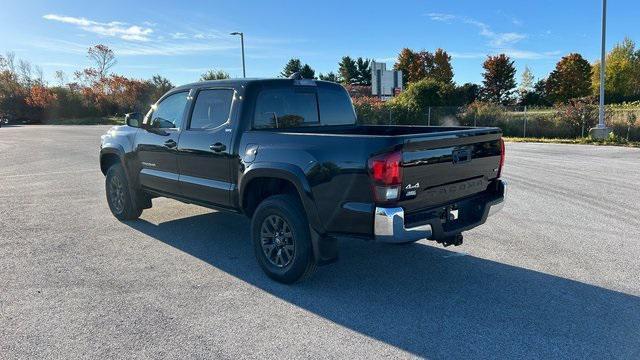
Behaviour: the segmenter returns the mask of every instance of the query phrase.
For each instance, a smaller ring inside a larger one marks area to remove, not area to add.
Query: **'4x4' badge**
[[[417,183],[413,185],[411,184],[406,185],[405,190],[414,190],[420,188],[420,185],[418,181]]]

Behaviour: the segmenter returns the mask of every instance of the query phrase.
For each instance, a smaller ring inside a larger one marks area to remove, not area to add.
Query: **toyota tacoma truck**
[[[428,239],[446,245],[461,245],[463,232],[482,224],[504,204],[507,184],[501,177],[505,156],[501,129],[490,127],[381,126],[359,125],[349,94],[337,83],[295,78],[285,79],[249,79],[206,81],[177,87],[164,94],[143,117],[140,113],[126,114],[126,126],[115,126],[101,138],[100,167],[106,178],[106,197],[111,211],[120,221],[139,218],[143,210],[152,207],[152,198],[165,197],[214,209],[244,214],[251,219],[250,234],[257,261],[267,275],[277,281],[291,283],[312,273],[316,266],[337,260],[339,238],[357,238],[390,243],[407,243]]]

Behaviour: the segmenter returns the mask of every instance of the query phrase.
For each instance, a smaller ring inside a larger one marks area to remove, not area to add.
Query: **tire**
[[[133,197],[127,177],[121,164],[118,163],[111,166],[108,170],[106,175],[105,186],[107,201],[112,214],[121,221],[138,219],[143,211],[142,207],[138,206],[136,199]]]
[[[313,254],[310,230],[306,216],[298,197],[290,195],[274,195],[264,200],[256,209],[251,222],[252,240],[257,261],[264,272],[271,278],[282,283],[290,284],[309,276],[316,270],[316,263]]]

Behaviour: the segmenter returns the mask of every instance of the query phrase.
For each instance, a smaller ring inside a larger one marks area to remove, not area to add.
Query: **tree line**
[[[429,103],[433,106],[457,106],[471,103],[476,100],[503,105],[540,106],[550,106],[556,104],[565,104],[575,99],[593,101],[598,94],[600,65],[599,60],[592,65],[579,53],[570,53],[560,59],[553,70],[547,77],[536,79],[529,67],[525,66],[518,83],[516,75],[515,61],[505,54],[489,55],[483,62],[482,84],[467,83],[459,85],[453,81],[454,73],[450,55],[444,49],[437,49],[433,52],[405,48],[400,51],[393,69],[403,71],[403,81],[407,91],[421,94],[425,98],[420,101]],[[640,100],[640,51],[632,40],[628,38],[617,44],[606,56],[606,103],[632,102]],[[337,73],[319,74],[318,79],[339,82],[345,85],[354,85],[371,86],[371,59],[355,58],[344,56],[338,64]],[[302,64],[299,58],[293,58],[286,64],[281,74],[286,77],[297,71],[307,78],[316,78],[314,69],[308,64]]]
[[[46,83],[41,69],[25,60],[17,59],[14,53],[0,54],[0,118],[40,120],[55,118],[77,118],[119,115],[133,111],[142,111],[174,86],[170,80],[158,74],[149,79],[143,80],[131,78],[110,72],[117,63],[115,53],[107,46],[99,44],[89,48],[86,55],[92,65],[69,75],[60,70],[55,72],[55,84],[50,86]],[[201,75],[200,80],[229,79],[229,74],[220,70],[210,70]]]
[[[598,96],[600,62],[591,64],[578,53],[571,53],[561,58],[548,76],[537,80],[529,68],[525,66],[518,83],[514,60],[505,54],[487,56],[483,63],[482,84],[455,84],[451,56],[443,49],[432,51],[405,49],[400,50],[393,68],[402,71],[405,91],[396,102],[416,108],[427,106],[465,106],[477,101],[502,105],[548,106],[556,104],[566,104],[578,99],[585,103],[594,103]],[[111,72],[117,61],[114,51],[104,45],[94,45],[86,52],[91,66],[68,75],[62,71],[56,71],[54,86],[44,80],[42,69],[16,57],[14,53],[0,54],[0,116],[32,119],[92,117],[119,114],[145,108],[174,86],[167,78],[157,73],[150,79],[134,79]],[[630,38],[619,43],[606,56],[606,103],[640,101],[640,50]],[[371,96],[371,58],[343,56],[337,64],[337,70],[318,74],[311,66],[297,58],[289,59],[279,75],[285,77],[299,71],[303,77],[343,83],[354,98]],[[227,79],[229,74],[220,70],[211,70],[201,75],[200,80]]]

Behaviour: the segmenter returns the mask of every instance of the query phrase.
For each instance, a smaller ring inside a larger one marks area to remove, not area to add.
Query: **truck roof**
[[[185,89],[205,87],[216,86],[229,86],[234,87],[247,85],[251,83],[262,82],[275,82],[290,83],[296,81],[288,78],[233,78],[235,79],[211,80],[203,81],[191,83],[179,86],[173,89],[172,88],[172,92],[176,90],[181,90]],[[328,83],[338,85],[338,84],[326,81],[320,80],[308,79],[304,80],[312,80],[318,83]]]

